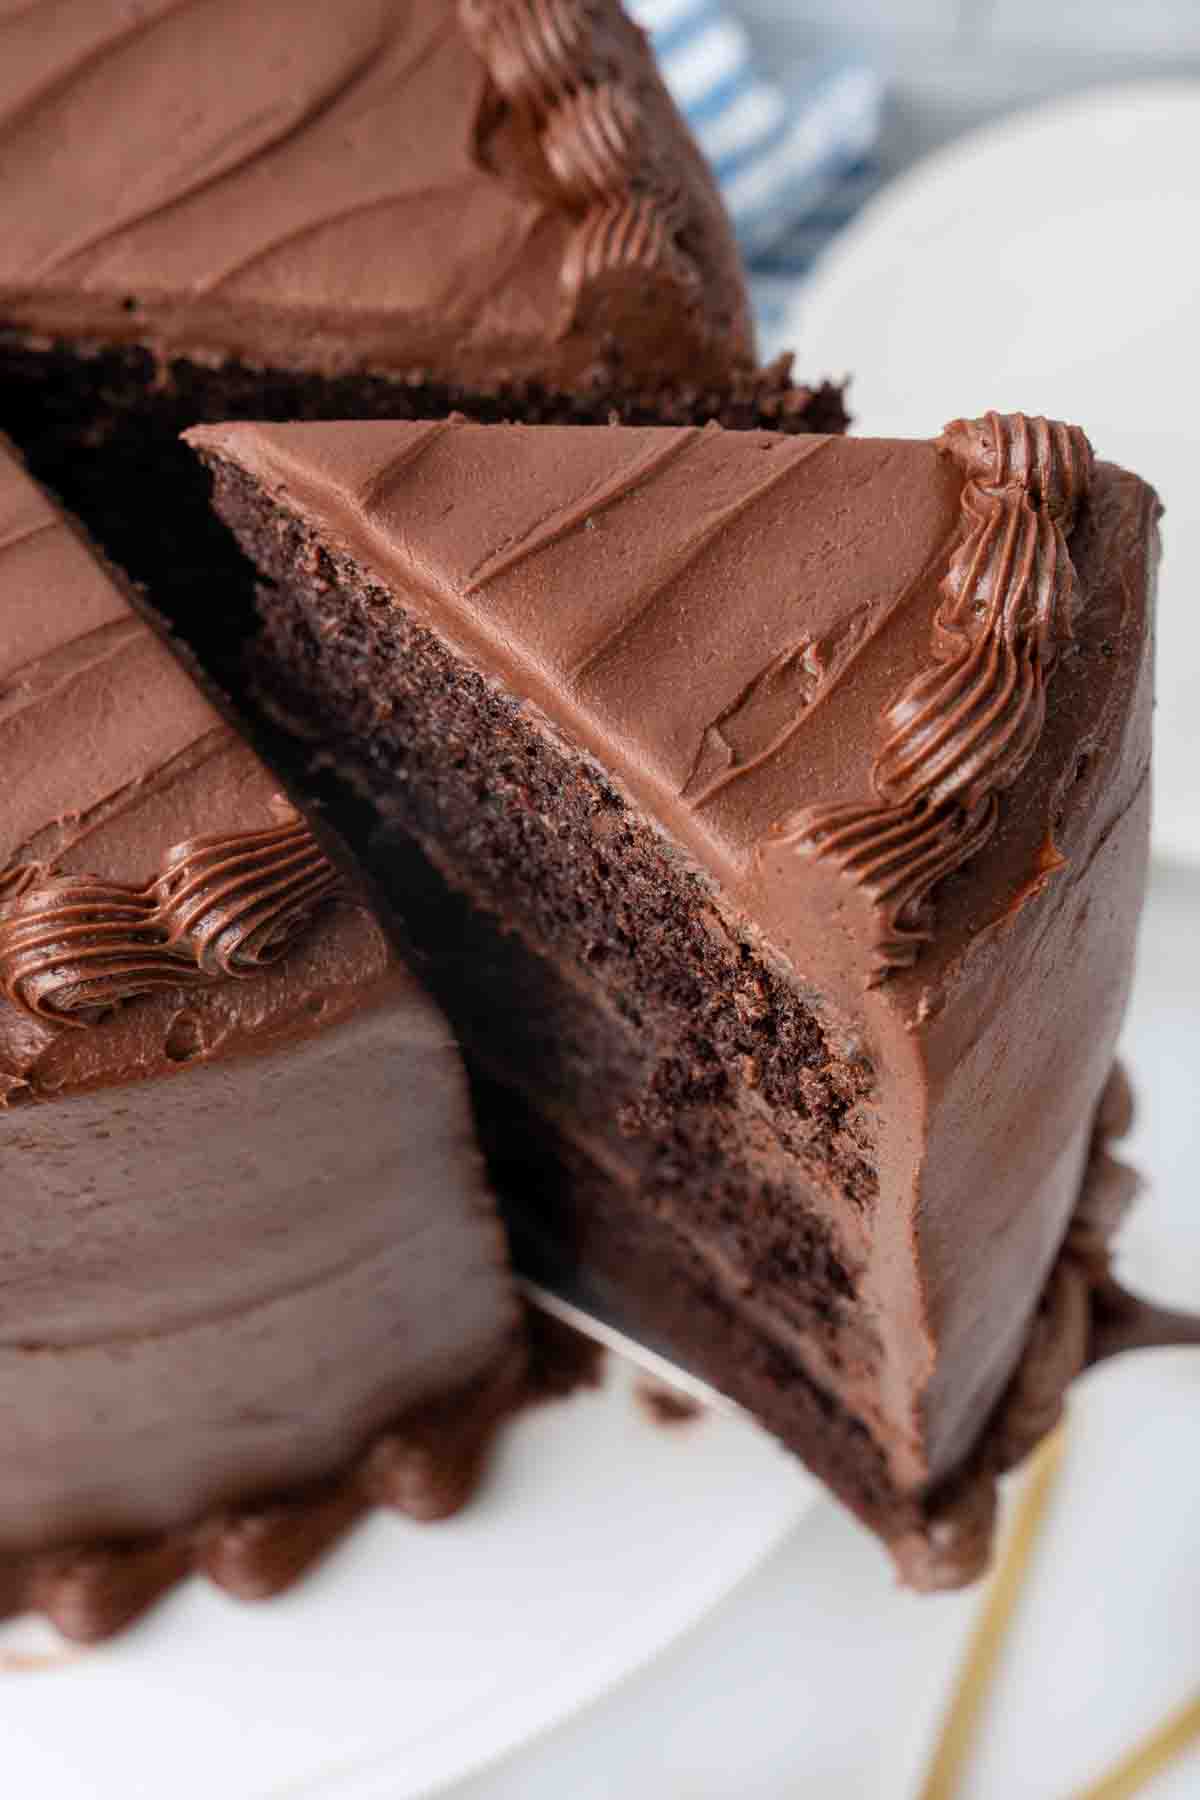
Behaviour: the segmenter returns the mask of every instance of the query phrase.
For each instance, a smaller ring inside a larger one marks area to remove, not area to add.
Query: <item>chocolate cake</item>
[[[564,1274],[753,1411],[886,1540],[907,1580],[927,1588],[969,1580],[986,1560],[997,1475],[1042,1436],[1120,1308],[1106,1246],[1132,1185],[1105,1146],[1127,1124],[1127,1099],[1110,1063],[1129,983],[1146,863],[1156,499],[1145,483],[1094,458],[1082,431],[1040,419],[990,414],[922,443],[693,429],[487,427],[467,422],[224,425],[187,434],[215,476],[216,507],[262,572],[258,698],[288,730],[292,797],[321,805],[404,919],[468,1053],[483,1130],[524,1264]]]
[[[495,1424],[520,1391],[524,1350],[506,1252],[474,1134],[462,1066],[443,1013],[390,951],[375,920],[279,794],[274,780],[132,609],[126,586],[0,444],[0,1092],[4,1304],[0,1351],[0,1612],[40,1608],[69,1636],[89,1641],[116,1630],[193,1566],[244,1598],[270,1594],[293,1580],[371,1501],[437,1517],[465,1499]]]
[[[169,1],[75,0],[68,6],[20,7],[0,20],[0,126],[4,133],[5,230],[0,235],[0,419],[43,479],[171,619],[219,619],[209,650],[232,653],[241,568],[207,514],[203,484],[176,439],[191,423],[232,418],[436,417],[457,408],[480,418],[695,420],[837,431],[846,421],[838,389],[793,386],[786,365],[757,369],[744,284],[731,232],[710,175],[659,79],[644,39],[613,0],[239,0]]]

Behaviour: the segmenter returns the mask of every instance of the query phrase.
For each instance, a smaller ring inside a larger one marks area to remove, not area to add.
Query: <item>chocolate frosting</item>
[[[41,1612],[65,1638],[87,1645],[109,1638],[131,1624],[178,1581],[195,1572],[241,1601],[263,1600],[282,1592],[311,1570],[370,1507],[386,1507],[421,1523],[443,1519],[460,1509],[474,1491],[497,1428],[528,1395],[523,1346],[514,1344],[485,1375],[434,1403],[411,1411],[395,1428],[378,1437],[364,1456],[332,1480],[262,1505],[220,1509],[193,1526],[121,1542],[71,1546],[0,1559],[0,1617],[19,1611]]]
[[[167,853],[162,872],[144,889],[78,875],[58,875],[37,865],[11,865],[0,878],[0,990],[34,1016],[82,1025],[125,1000],[162,989],[180,989],[198,982],[250,978],[284,954],[319,904],[338,886],[338,876],[303,822],[294,814],[277,828],[190,840]]]
[[[877,804],[809,809],[781,828],[783,841],[828,859],[869,892],[878,913],[878,975],[915,962],[921,943],[933,935],[931,891],[989,842],[999,821],[999,794],[1014,784],[1038,744],[1045,718],[1046,685],[1061,650],[1071,641],[1078,588],[1066,541],[1090,481],[1092,452],[1082,431],[1043,419],[990,413],[980,421],[956,421],[938,442],[964,469],[961,536],[941,584],[944,598],[933,618],[930,663],[884,712],[884,742],[870,772]]]
[[[278,797],[275,781],[133,609],[124,586],[0,444],[0,750],[8,776],[0,809],[0,1140],[6,1180],[0,1240],[6,1296],[0,1335],[0,1608],[33,1604],[85,1639],[115,1629],[186,1568],[203,1567],[237,1592],[272,1592],[298,1572],[367,1504],[386,1496],[431,1514],[462,1502],[498,1415],[512,1399],[523,1353],[504,1245],[478,1152],[461,1063],[441,1012],[389,951],[375,920]]]
[[[715,186],[657,75],[646,42],[613,0],[357,0],[323,8],[304,0],[211,0],[199,7],[154,0],[131,13],[124,0],[73,0],[72,6],[19,8],[0,21],[0,123],[5,135],[6,219],[0,246],[0,315],[26,330],[329,371],[365,365],[487,389],[529,379],[551,389],[715,383],[753,361],[752,331],[736,250]]]
[[[1151,629],[1157,500],[1137,478],[1092,459],[1080,432],[1039,421],[989,416],[927,442],[787,438],[759,432],[358,424],[206,427],[187,434],[204,458],[252,480],[388,603],[390,596],[554,734],[595,759],[628,800],[651,817],[712,899],[718,926],[795,981],[821,1017],[828,1041],[871,1073],[845,1122],[877,1170],[878,1192],[851,1220],[833,1195],[828,1218],[879,1346],[871,1420],[898,1491],[925,1497],[963,1468],[1017,1368],[1084,1182],[1092,1126],[1127,993],[1147,852]],[[879,982],[879,896],[789,834],[806,809],[857,806],[874,791],[884,806],[920,800],[953,842],[919,870],[920,955]],[[1045,1339],[1062,1346],[1062,1369],[1077,1363],[1079,1305],[1056,1276]],[[826,1374],[862,1417],[862,1380]]]

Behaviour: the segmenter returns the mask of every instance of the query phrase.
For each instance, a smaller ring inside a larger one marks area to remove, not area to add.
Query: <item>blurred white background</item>
[[[786,85],[789,71],[807,56],[837,46],[863,51],[887,79],[889,98],[879,157],[885,176],[900,174],[917,158],[981,123],[1044,99],[1103,84],[1159,76],[1200,75],[1200,6],[1193,0],[925,0],[733,0],[730,9],[744,21],[763,65]]]

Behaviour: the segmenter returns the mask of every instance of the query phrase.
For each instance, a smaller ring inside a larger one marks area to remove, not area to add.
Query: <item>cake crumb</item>
[[[705,1410],[699,1402],[679,1390],[649,1378],[643,1378],[636,1384],[635,1393],[638,1402],[652,1422],[661,1426],[674,1429],[688,1425],[701,1417]]]

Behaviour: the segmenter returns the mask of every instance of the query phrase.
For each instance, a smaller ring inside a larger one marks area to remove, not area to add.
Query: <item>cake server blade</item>
[[[565,1283],[556,1277],[553,1286],[546,1285],[545,1280],[518,1275],[518,1283],[526,1298],[546,1313],[600,1345],[628,1359],[654,1380],[675,1389],[705,1407],[750,1421],[750,1414],[704,1379],[678,1362],[672,1355],[645,1342],[642,1335],[635,1335],[616,1315],[608,1304],[573,1282]]]

